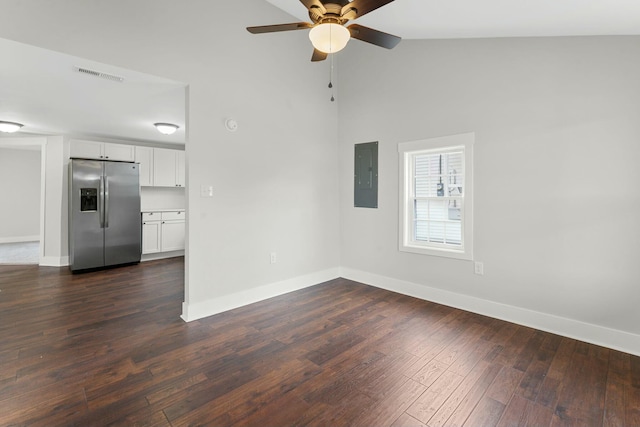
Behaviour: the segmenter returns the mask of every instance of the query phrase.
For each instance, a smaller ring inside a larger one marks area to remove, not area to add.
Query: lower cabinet
[[[184,211],[173,211],[157,212],[143,212],[142,217],[142,254],[148,254],[184,250],[185,246],[185,226]]]
[[[185,247],[185,221],[167,221],[163,221],[161,225],[161,252],[183,250]]]
[[[142,253],[147,254],[161,252],[161,221],[143,221],[142,230]]]

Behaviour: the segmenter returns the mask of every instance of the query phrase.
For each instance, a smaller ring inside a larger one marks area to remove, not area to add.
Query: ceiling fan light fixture
[[[343,49],[347,44],[350,38],[350,32],[342,25],[334,23],[323,23],[312,28],[309,33],[309,37],[315,49],[325,53],[335,53]]]
[[[17,132],[20,128],[24,127],[22,126],[24,125],[16,122],[0,121],[0,132],[11,133]]]
[[[168,123],[154,123],[154,125],[159,132],[165,135],[170,135],[176,132],[179,127],[179,126],[174,124]]]

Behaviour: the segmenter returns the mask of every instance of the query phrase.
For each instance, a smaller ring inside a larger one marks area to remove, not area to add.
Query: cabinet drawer
[[[184,211],[171,211],[169,212],[162,212],[162,220],[183,220],[185,219],[185,215]]]
[[[158,221],[162,219],[161,217],[161,213],[159,212],[144,212],[143,211],[142,216],[143,221],[151,221],[156,220]]]

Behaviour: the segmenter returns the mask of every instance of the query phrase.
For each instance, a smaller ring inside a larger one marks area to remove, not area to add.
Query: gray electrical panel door
[[[378,208],[378,142],[371,142],[369,143],[355,144],[354,186],[354,207]]]

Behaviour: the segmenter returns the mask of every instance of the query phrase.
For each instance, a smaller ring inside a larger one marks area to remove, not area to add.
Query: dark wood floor
[[[180,258],[73,276],[66,269],[0,266],[0,425],[38,426],[142,426],[230,425],[256,426],[442,426],[595,425],[640,426],[640,358],[595,346],[340,279],[188,324],[179,319],[183,290],[183,262]]]

